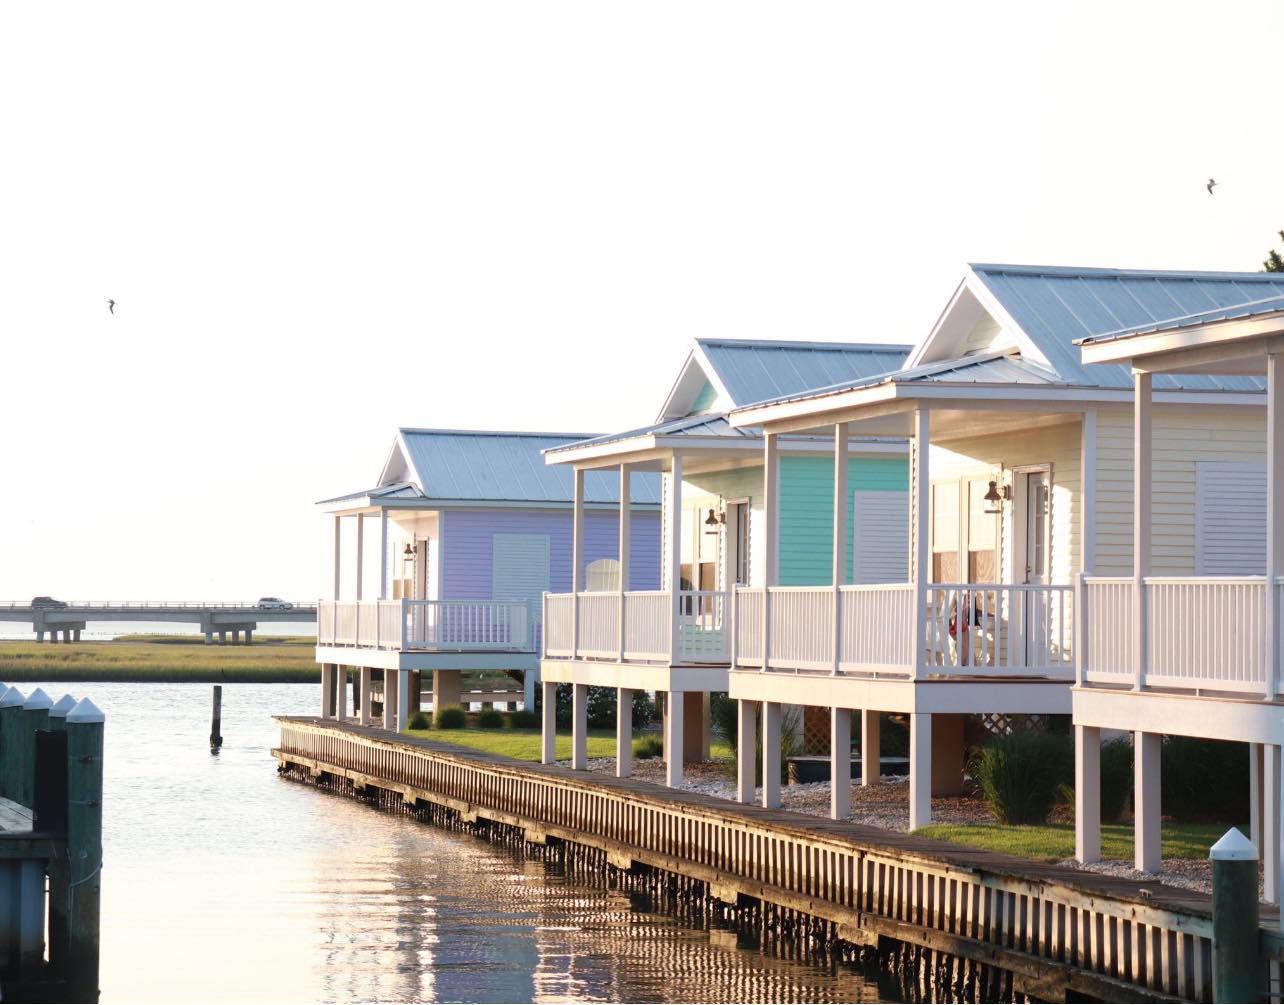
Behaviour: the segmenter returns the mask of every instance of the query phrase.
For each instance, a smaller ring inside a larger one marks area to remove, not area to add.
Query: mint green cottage
[[[617,772],[631,773],[628,711],[635,690],[657,692],[664,708],[666,779],[679,784],[684,763],[709,757],[709,694],[726,690],[736,636],[732,616],[736,591],[746,591],[739,609],[760,601],[762,583],[831,591],[835,467],[832,438],[801,436],[777,437],[778,457],[766,457],[762,434],[730,426],[725,413],[746,404],[896,371],[910,348],[902,345],[697,339],[653,425],[546,450],[547,463],[572,467],[578,485],[589,472],[615,471],[627,499],[631,480],[644,471],[661,474],[660,590],[644,591],[605,590],[581,575],[568,593],[546,595],[541,678],[546,689],[567,683],[574,687],[573,766],[585,767],[587,687],[616,687],[620,702]],[[900,583],[907,575],[909,474],[906,440],[864,436],[848,443],[847,493],[849,520],[844,583]],[[768,570],[765,531],[769,506],[779,519],[779,569]],[[630,520],[622,513],[617,555],[630,554]],[[554,722],[550,713],[544,723],[544,760],[553,759]],[[586,526],[582,503],[575,507],[575,527]],[[779,466],[776,480],[763,479],[768,464]]]

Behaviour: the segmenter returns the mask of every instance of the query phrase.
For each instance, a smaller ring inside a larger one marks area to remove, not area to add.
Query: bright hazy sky
[[[24,3],[0,6],[0,268],[5,492],[0,493],[0,600],[47,593],[70,599],[253,599],[262,594],[315,597],[327,589],[324,525],[312,502],[374,483],[398,424],[605,431],[651,421],[695,336],[914,341],[932,324],[968,261],[1255,270],[1284,222],[1284,133],[1277,124],[1284,4],[983,4],[487,2],[431,3]]]

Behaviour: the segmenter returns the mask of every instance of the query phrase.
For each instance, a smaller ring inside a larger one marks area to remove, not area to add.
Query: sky
[[[914,4],[685,2],[125,3],[0,4],[0,422],[0,598],[228,600],[323,595],[331,562],[316,500],[373,485],[399,425],[609,431],[652,422],[695,336],[915,342],[930,328],[970,261],[1255,271],[1284,224],[1284,132],[1274,126],[1284,5],[1269,3]]]

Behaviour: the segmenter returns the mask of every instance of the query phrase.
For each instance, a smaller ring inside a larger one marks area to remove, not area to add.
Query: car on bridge
[[[260,609],[267,610],[292,610],[294,606],[292,602],[289,602],[277,597],[264,597],[259,599],[256,606]]]
[[[37,596],[32,599],[30,606],[34,609],[50,609],[55,610],[68,608],[68,604],[48,596]]]

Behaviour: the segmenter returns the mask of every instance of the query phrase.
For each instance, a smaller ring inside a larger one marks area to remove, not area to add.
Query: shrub
[[[1041,824],[1046,822],[1064,785],[1072,775],[1072,749],[1067,737],[1047,734],[1014,734],[997,737],[975,752],[969,767],[991,811],[999,822],[1009,824]]]
[[[476,725],[481,728],[486,729],[495,729],[502,728],[504,724],[504,717],[501,712],[493,708],[484,708],[476,714]]]
[[[415,730],[425,730],[430,728],[430,721],[427,715],[422,711],[416,711],[409,719],[408,728]]]
[[[648,735],[639,738],[633,742],[633,755],[636,760],[647,760],[662,757],[664,744],[662,737],[655,735]]]
[[[436,712],[435,719],[436,729],[463,729],[467,723],[467,714],[463,707],[455,705],[453,706],[446,706]]]
[[[618,701],[616,689],[608,687],[588,687],[587,724],[590,729],[614,729]],[[633,694],[632,721],[633,728],[642,728],[651,722],[655,715],[655,706],[647,692],[634,690]],[[573,690],[571,685],[559,685],[557,689],[556,720],[559,728],[570,728],[573,712]]]
[[[1246,745],[1239,743],[1173,736],[1163,742],[1161,764],[1161,811],[1181,822],[1209,822],[1235,824],[1246,822],[1250,817],[1249,766]]]
[[[737,702],[724,693],[718,692],[710,695],[710,714],[711,732],[725,739],[733,751],[737,750],[738,740],[738,715]]]
[[[1133,788],[1133,753],[1131,741],[1124,736],[1104,743],[1101,749],[1100,766],[1101,807],[1102,821],[1108,823],[1118,821],[1123,815]]]
[[[540,717],[536,711],[528,709],[523,709],[508,713],[507,722],[512,729],[531,729],[540,727]]]

